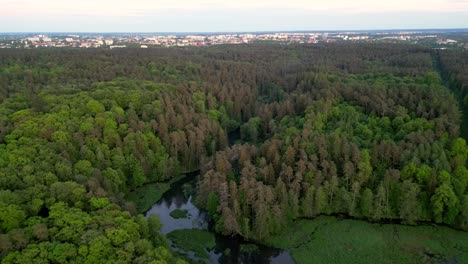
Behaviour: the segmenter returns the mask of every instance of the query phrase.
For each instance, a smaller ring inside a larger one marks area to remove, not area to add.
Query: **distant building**
[[[40,38],[38,37],[31,37],[27,38],[27,40],[32,42],[36,42],[40,41]]]
[[[140,45],[142,46],[140,47],[145,49],[149,47],[146,45]]]
[[[92,43],[88,42],[82,42],[80,45],[81,48],[90,48],[92,45]]]
[[[119,48],[126,48],[126,45],[113,45],[115,46],[110,46],[110,49]]]
[[[438,38],[436,42],[438,44],[454,44],[458,42],[456,40],[448,39]]]

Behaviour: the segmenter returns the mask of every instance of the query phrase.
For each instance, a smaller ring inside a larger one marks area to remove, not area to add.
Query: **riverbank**
[[[468,232],[458,231],[447,227],[435,226],[408,226],[392,224],[375,224],[358,220],[344,219],[328,216],[321,216],[311,220],[300,220],[289,226],[280,234],[270,238],[266,243],[271,246],[289,250],[295,263],[301,264],[314,263],[468,263]]]
[[[170,190],[173,185],[185,179],[189,180],[199,174],[200,170],[198,169],[183,173],[176,177],[166,182],[150,182],[146,183],[142,186],[131,192],[126,196],[127,200],[134,203],[136,207],[138,213],[146,213],[156,203],[160,201],[164,194]],[[228,138],[229,146],[236,144],[242,143],[241,139],[240,130],[240,126],[234,130],[228,133]]]
[[[193,197],[196,181],[196,177],[186,177],[172,185],[171,189],[164,193],[161,199],[157,202],[145,214],[147,218],[151,215],[155,215],[159,217],[162,224],[161,233],[168,235],[171,242],[171,247],[182,255],[188,260],[195,262],[208,263],[265,263],[292,264],[293,261],[288,251],[269,247],[262,245],[256,244],[256,251],[249,251],[245,249],[252,249],[252,241],[245,241],[240,237],[223,236],[214,232],[209,225],[209,218],[204,210],[197,208],[193,203]],[[174,217],[176,212],[184,211],[185,217]],[[213,246],[212,239],[208,237],[214,237],[215,241],[215,246]],[[186,240],[190,237],[190,241]]]
[[[185,252],[188,259],[197,260],[201,259],[195,256],[194,252],[202,253],[203,258],[209,257],[205,260],[211,263],[237,263],[241,260],[257,261],[255,263],[294,263],[300,264],[317,263],[468,263],[468,232],[458,231],[449,227],[432,225],[406,226],[391,221],[384,223],[370,223],[362,220],[341,218],[334,216],[321,216],[314,219],[305,219],[299,220],[290,225],[282,233],[262,242],[269,247],[256,244],[260,250],[252,254],[241,251],[241,247],[246,243],[253,243],[244,241],[240,238],[222,236],[211,232],[216,238],[216,246],[199,242],[195,243],[196,247],[192,248],[193,244],[184,244],[182,251],[180,243],[172,245],[180,252]],[[196,178],[187,176],[174,179],[172,184],[168,184],[168,189],[162,193],[158,200],[147,213],[147,216],[153,214],[158,215],[163,223],[162,233],[167,234],[176,230],[181,234],[195,232],[190,229],[209,231],[206,214],[197,208],[192,202],[192,195],[184,192],[184,186],[195,184]],[[186,217],[174,218],[174,210],[181,210],[187,213]],[[144,191],[140,191],[142,196],[147,195]],[[147,199],[148,204],[153,200]],[[196,238],[191,236],[195,242]]]
[[[144,213],[148,211],[151,207],[161,199],[165,193],[169,191],[174,184],[185,179],[192,178],[190,177],[199,174],[199,170],[185,173],[173,178],[169,181],[165,182],[158,182],[148,183],[143,185],[127,195],[127,200],[134,203],[139,214],[140,213]]]

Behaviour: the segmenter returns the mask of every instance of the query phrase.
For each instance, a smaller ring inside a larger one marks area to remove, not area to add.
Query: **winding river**
[[[165,234],[178,229],[196,229],[207,230],[213,232],[209,224],[209,218],[205,212],[199,209],[192,203],[193,197],[193,192],[198,175],[196,174],[187,174],[187,177],[174,184],[169,191],[164,194],[161,200],[154,204],[150,210],[146,212],[146,217],[153,215],[159,216],[163,225],[161,232]],[[259,244],[255,245],[259,248],[253,253],[241,252],[240,247],[243,244],[253,244],[255,243],[245,241],[239,237],[231,237],[215,234],[216,242],[216,247],[209,252],[209,259],[205,260],[208,263],[272,263],[285,264],[294,263],[292,258],[288,251],[269,247]],[[169,215],[175,209],[187,210],[189,218],[174,219]],[[189,252],[183,252],[195,260],[200,260]],[[182,251],[176,248],[174,250]]]

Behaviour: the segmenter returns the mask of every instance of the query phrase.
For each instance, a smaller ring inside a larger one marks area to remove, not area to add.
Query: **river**
[[[146,212],[146,217],[153,215],[159,216],[163,225],[161,232],[165,234],[178,229],[196,229],[207,230],[213,232],[209,224],[209,218],[205,211],[198,209],[193,203],[193,193],[198,175],[188,174],[187,177],[174,184],[169,191],[164,194],[161,200],[154,204],[150,210]],[[268,263],[289,264],[294,262],[288,251],[269,247],[263,245],[245,241],[239,237],[231,237],[215,234],[216,242],[215,248],[209,252],[209,258],[205,262],[210,263]],[[169,215],[175,209],[187,210],[189,218],[174,219]],[[254,244],[259,248],[253,253],[241,252],[240,247],[243,244]],[[199,260],[187,251],[187,255],[195,260]],[[182,251],[177,249],[174,250]]]

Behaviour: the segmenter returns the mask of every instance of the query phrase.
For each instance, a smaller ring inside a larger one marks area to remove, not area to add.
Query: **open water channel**
[[[161,200],[154,204],[150,210],[146,212],[146,217],[153,215],[159,216],[163,225],[161,232],[165,234],[178,229],[197,229],[213,231],[210,225],[209,218],[206,212],[197,208],[193,203],[193,192],[198,175],[198,173],[187,174],[184,179],[174,184],[169,191],[165,193]],[[269,247],[263,245],[245,241],[239,237],[222,236],[216,233],[216,245],[213,249],[209,251],[209,259],[204,260],[208,263],[270,263],[287,264],[294,263],[288,251]],[[170,214],[175,209],[188,210],[188,218],[176,219],[172,218]],[[242,252],[240,249],[242,244],[254,244],[259,248],[254,252]],[[195,260],[200,260],[189,252],[183,252]],[[176,248],[174,249],[182,251]]]

